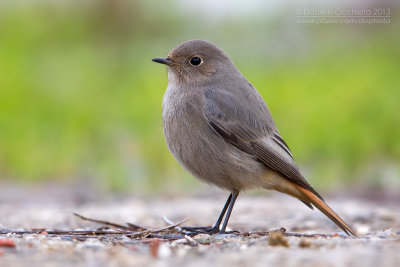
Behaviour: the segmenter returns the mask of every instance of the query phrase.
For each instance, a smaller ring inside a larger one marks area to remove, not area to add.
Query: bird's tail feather
[[[304,201],[309,202],[317,208],[329,218],[347,234],[350,235],[357,236],[353,230],[347,225],[345,221],[338,216],[324,201],[314,194],[308,190],[299,185],[296,184],[297,189],[303,194],[305,199],[301,200]]]

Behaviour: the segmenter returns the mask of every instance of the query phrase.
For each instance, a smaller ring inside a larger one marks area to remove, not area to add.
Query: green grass
[[[186,18],[166,18],[163,25],[159,16],[152,24],[151,17],[130,18],[129,23],[111,16],[105,20],[100,14],[105,10],[78,9],[70,8],[62,12],[46,5],[23,8],[14,7],[0,11],[0,178],[18,181],[38,181],[88,179],[104,183],[112,189],[142,191],[173,190],[177,188],[189,188],[192,182],[168,152],[163,138],[161,124],[161,100],[168,81],[164,67],[151,63],[150,59],[165,54],[176,43],[186,38],[187,33],[174,32]],[[366,166],[379,169],[379,162],[397,163],[400,156],[400,114],[399,110],[400,90],[398,36],[390,27],[365,30],[361,40],[353,39],[339,41],[342,29],[325,29],[322,33],[307,28],[313,51],[295,57],[283,56],[265,63],[264,58],[271,59],[273,52],[260,59],[249,49],[245,57],[233,42],[228,49],[239,52],[241,56],[231,55],[251,82],[257,87],[268,103],[283,137],[287,140],[302,168],[317,186],[321,187],[338,183],[362,183]],[[220,37],[222,47],[233,36],[235,27],[229,26],[227,36]],[[372,179],[379,180],[382,173],[378,172]],[[263,51],[269,46],[266,42],[258,51]],[[334,36],[327,40],[328,32]],[[295,49],[289,53],[296,55]]]

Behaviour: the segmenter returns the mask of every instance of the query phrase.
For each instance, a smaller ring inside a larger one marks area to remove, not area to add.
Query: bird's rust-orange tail
[[[357,236],[353,230],[344,222],[344,220],[339,217],[324,201],[314,194],[308,190],[299,185],[296,184],[297,189],[303,194],[305,198],[304,200],[308,202],[309,202],[316,207],[329,218],[347,234],[350,235]]]

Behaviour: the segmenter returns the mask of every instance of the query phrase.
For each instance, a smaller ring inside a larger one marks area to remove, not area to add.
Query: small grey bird
[[[163,99],[162,111],[163,129],[169,150],[182,166],[199,179],[227,190],[231,192],[217,221],[213,227],[190,227],[186,229],[196,232],[224,233],[234,205],[240,191],[259,187],[285,193],[298,199],[311,208],[316,207],[341,228],[345,233],[355,235],[349,226],[328,206],[320,195],[313,189],[300,172],[287,145],[278,132],[266,103],[258,92],[239,71],[228,56],[217,46],[202,40],[191,40],[178,45],[164,58],[154,58],[153,61],[167,65],[169,83]],[[224,222],[220,230],[220,225],[225,215]]]

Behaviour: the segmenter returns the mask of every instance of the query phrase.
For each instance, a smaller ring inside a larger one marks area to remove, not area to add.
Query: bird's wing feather
[[[225,90],[217,90],[211,88],[205,91],[205,100],[204,115],[211,128],[226,141],[247,153],[255,156],[269,168],[279,173],[289,180],[312,192],[322,199],[318,193],[312,188],[301,174],[293,158],[289,148],[278,133],[268,109],[264,101],[255,89],[245,94],[236,92],[235,94]],[[258,103],[254,105],[249,105],[249,103]],[[251,102],[249,98],[253,98]]]

